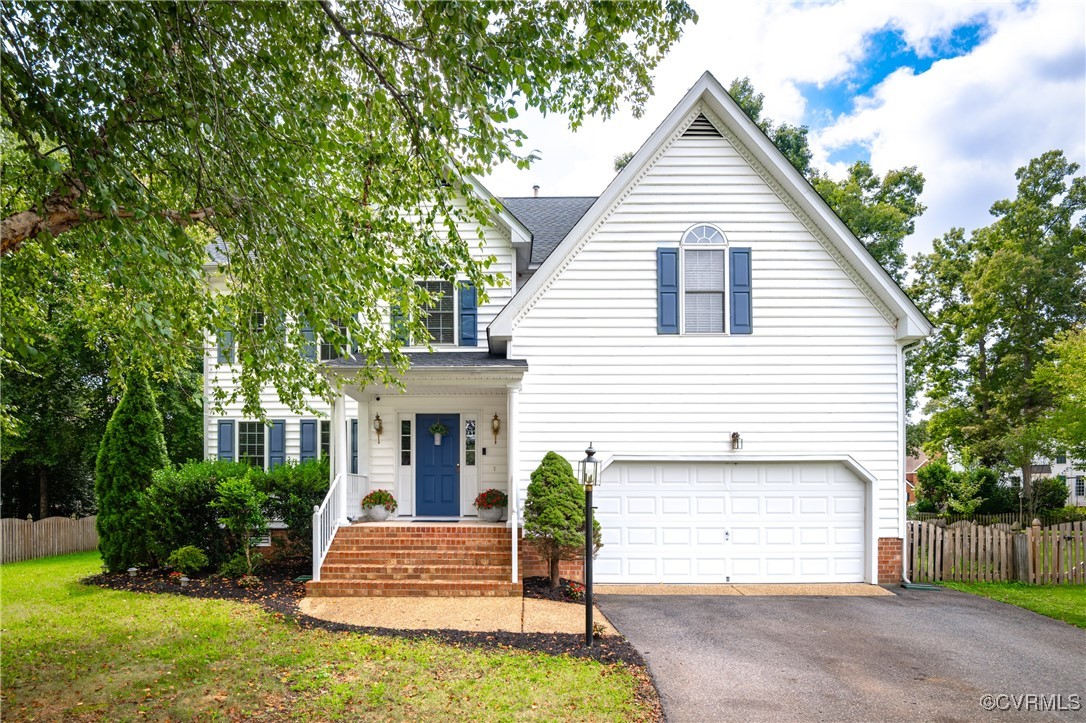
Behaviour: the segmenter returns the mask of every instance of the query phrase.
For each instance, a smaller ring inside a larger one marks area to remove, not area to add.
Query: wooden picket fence
[[[0,561],[5,563],[39,558],[49,556],[97,549],[98,542],[96,515],[79,519],[60,517],[51,517],[36,521],[11,518],[0,519]]]
[[[1013,532],[1006,523],[987,526],[977,525],[970,522],[959,522],[945,527],[932,522],[908,521],[907,553],[909,565],[909,578],[915,582],[995,582],[1016,580],[1036,584],[1086,584],[1086,522],[1065,523],[1042,528],[1038,520],[1023,532]]]

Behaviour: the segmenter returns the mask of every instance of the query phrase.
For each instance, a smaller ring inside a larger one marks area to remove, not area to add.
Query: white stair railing
[[[313,520],[313,571],[312,578],[314,582],[319,582],[321,566],[329,550],[341,520],[345,518],[344,510],[340,509],[342,503],[338,490],[339,485],[343,484],[343,473],[337,475],[330,486],[327,494],[321,505],[314,507]]]

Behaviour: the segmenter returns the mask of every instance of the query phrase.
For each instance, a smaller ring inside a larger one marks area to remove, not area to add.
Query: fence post
[[[1030,568],[1030,577],[1029,582],[1035,584],[1039,584],[1043,581],[1044,567],[1044,562],[1040,554],[1043,552],[1040,538],[1040,528],[1041,524],[1039,519],[1035,518],[1032,522],[1029,532]]]

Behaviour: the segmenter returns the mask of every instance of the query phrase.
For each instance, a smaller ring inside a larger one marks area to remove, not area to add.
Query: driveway
[[[657,686],[668,721],[927,720],[1029,719],[1086,720],[1086,631],[1019,608],[949,590],[917,591],[895,589],[896,595],[880,597],[599,596],[599,605],[614,626],[644,655]],[[984,704],[997,707],[990,714]]]

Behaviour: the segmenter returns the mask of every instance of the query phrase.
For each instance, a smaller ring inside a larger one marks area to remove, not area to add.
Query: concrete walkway
[[[299,607],[303,613],[316,618],[347,624],[405,630],[429,630],[492,631],[537,633],[583,633],[585,626],[585,611],[582,605],[545,600],[514,597],[318,597],[301,599]],[[615,629],[597,608],[593,619],[605,626],[605,634],[615,634]]]

